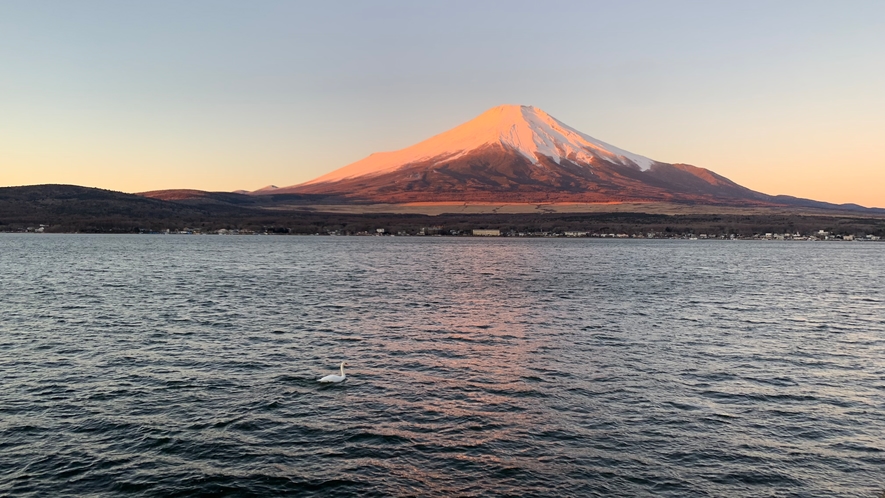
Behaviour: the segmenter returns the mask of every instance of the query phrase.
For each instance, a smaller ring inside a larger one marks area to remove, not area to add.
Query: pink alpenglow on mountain
[[[539,109],[529,106],[505,105],[490,109],[472,120],[417,144],[398,151],[378,153],[303,184],[283,188],[263,189],[252,194],[285,193],[327,195],[380,203],[475,201],[480,202],[653,202],[660,201],[742,205],[768,205],[768,196],[752,191],[708,170],[687,165],[662,163],[608,144],[576,130]]]

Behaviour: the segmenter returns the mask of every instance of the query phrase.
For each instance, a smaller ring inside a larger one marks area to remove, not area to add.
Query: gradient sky
[[[665,162],[682,162],[708,168],[750,188],[768,193],[885,207],[885,2],[757,1],[388,1],[153,1],[148,2],[7,0],[0,3],[0,186],[66,182],[130,192],[169,188],[229,190],[298,184],[376,152],[402,148],[444,131],[502,103],[534,105],[583,132],[624,149]]]

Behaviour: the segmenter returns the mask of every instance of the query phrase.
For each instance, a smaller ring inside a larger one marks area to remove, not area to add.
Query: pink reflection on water
[[[544,253],[524,247],[512,252],[510,242],[503,240],[461,244],[436,249],[440,259],[424,261],[426,270],[440,276],[440,284],[414,296],[416,303],[430,305],[417,307],[406,323],[394,324],[403,330],[399,340],[389,341],[390,333],[377,335],[388,340],[384,345],[386,363],[364,369],[362,375],[385,380],[384,405],[390,416],[386,422],[371,428],[371,433],[404,441],[414,450],[448,455],[445,465],[483,465],[506,469],[555,471],[556,463],[516,443],[543,431],[547,421],[542,417],[544,400],[538,388],[532,385],[538,378],[532,367],[537,365],[539,352],[547,343],[543,335],[543,317],[532,316],[529,311],[536,296],[527,294],[525,285],[507,285],[515,279],[530,280],[535,278],[525,267],[538,267]],[[448,487],[445,471],[413,468],[406,462],[395,458],[374,460],[370,463],[418,481],[441,494],[465,491]],[[528,265],[514,255],[538,258]]]

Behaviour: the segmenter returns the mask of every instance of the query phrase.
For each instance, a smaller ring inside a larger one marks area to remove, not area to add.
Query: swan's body
[[[346,380],[346,376],[344,372],[344,366],[347,366],[346,362],[342,362],[340,366],[340,375],[331,374],[322,378],[317,382],[324,383],[338,383],[342,382]]]

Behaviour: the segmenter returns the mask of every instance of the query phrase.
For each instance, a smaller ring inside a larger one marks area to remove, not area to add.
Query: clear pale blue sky
[[[885,2],[755,1],[611,1],[607,2],[507,1],[250,2],[214,1],[6,1],[0,2],[0,185],[72,183],[132,192],[164,188],[230,190],[299,183],[362,158],[372,152],[402,148],[468,120],[496,104],[515,103],[537,106],[577,129],[622,148],[666,162],[684,162],[711,169],[753,189],[832,201],[885,206]]]

